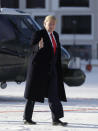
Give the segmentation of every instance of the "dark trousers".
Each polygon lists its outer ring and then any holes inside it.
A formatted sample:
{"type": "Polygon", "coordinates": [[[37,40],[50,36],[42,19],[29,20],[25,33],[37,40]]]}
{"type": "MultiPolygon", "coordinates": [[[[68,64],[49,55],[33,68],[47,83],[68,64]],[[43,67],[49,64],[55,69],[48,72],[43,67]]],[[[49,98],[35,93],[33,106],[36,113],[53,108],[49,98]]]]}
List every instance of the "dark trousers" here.
{"type": "MultiPolygon", "coordinates": [[[[56,77],[58,76],[54,75],[53,75],[51,80],[50,83],[50,84],[48,92],[48,98],[49,106],[51,110],[52,118],[53,122],[55,120],[63,117],[63,108],[61,103],[59,99],[58,93],[57,82],[57,78],[56,77]]],[[[32,118],[33,111],[35,102],[31,100],[28,100],[27,98],[24,112],[24,119],[29,120],[33,119],[32,118]]]]}
{"type": "Polygon", "coordinates": [[[63,117],[64,116],[63,112],[63,108],[61,102],[59,98],[58,88],[57,83],[57,74],[55,70],[56,69],[55,67],[53,72],[55,73],[52,73],[52,77],[49,83],[51,84],[49,84],[48,97],[49,107],[50,107],[52,115],[52,120],[58,119],[63,117]]]}
{"type": "Polygon", "coordinates": [[[31,100],[27,99],[26,102],[25,108],[24,112],[23,119],[27,120],[31,120],[32,118],[34,106],[35,102],[31,100]]]}
{"type": "MultiPolygon", "coordinates": [[[[48,95],[48,99],[50,110],[51,108],[52,120],[55,121],[57,119],[62,118],[64,116],[63,112],[63,108],[60,100],[59,97],[57,82],[57,73],[55,65],[55,61],[53,61],[53,63],[51,67],[51,73],[52,75],[50,81],[49,79],[50,83],[49,81],[48,95]]],[[[24,119],[31,120],[32,118],[33,111],[35,102],[30,100],[27,100],[26,103],[24,113],[24,119]]]]}

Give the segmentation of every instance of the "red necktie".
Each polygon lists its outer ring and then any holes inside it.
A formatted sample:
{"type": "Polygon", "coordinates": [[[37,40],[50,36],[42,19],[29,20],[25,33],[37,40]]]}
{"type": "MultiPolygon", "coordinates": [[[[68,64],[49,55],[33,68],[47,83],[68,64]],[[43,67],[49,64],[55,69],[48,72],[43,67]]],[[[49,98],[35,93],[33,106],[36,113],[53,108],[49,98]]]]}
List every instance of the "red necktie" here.
{"type": "Polygon", "coordinates": [[[50,35],[52,39],[52,42],[54,50],[54,55],[56,51],[56,42],[52,34],[52,32],[50,35]]]}

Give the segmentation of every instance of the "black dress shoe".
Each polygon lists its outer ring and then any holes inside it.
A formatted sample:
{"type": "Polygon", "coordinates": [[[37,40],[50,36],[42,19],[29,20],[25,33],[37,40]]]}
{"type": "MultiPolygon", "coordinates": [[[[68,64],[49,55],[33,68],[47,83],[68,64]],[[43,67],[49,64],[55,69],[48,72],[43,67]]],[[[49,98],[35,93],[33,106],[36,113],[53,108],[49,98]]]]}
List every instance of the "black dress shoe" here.
{"type": "Polygon", "coordinates": [[[37,123],[31,120],[23,120],[24,122],[24,124],[31,125],[35,125],[37,123]]]}
{"type": "Polygon", "coordinates": [[[53,125],[56,126],[60,125],[61,126],[67,126],[68,123],[67,122],[63,122],[59,120],[55,120],[57,121],[53,121],[53,125]]]}

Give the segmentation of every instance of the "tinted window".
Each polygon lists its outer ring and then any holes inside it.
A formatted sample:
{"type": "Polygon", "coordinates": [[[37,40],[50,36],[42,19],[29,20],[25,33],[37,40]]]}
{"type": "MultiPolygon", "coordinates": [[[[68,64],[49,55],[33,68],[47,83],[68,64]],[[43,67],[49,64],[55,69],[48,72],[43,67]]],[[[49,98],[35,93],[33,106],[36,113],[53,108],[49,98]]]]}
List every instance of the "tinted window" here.
{"type": "Polygon", "coordinates": [[[42,28],[44,27],[43,24],[43,22],[45,18],[45,16],[35,16],[35,19],[42,28]]]}
{"type": "Polygon", "coordinates": [[[10,22],[14,27],[18,33],[21,32],[25,33],[26,30],[28,30],[28,28],[26,24],[24,22],[22,18],[22,16],[14,15],[10,15],[8,16],[7,16],[10,22]]]}
{"type": "Polygon", "coordinates": [[[91,34],[91,16],[89,15],[83,15],[85,16],[82,15],[80,16],[62,16],[62,22],[61,33],[64,34],[91,34]]]}
{"type": "Polygon", "coordinates": [[[34,32],[41,29],[41,27],[34,19],[30,17],[26,17],[25,21],[27,21],[29,25],[30,29],[32,29],[34,32]]]}
{"type": "Polygon", "coordinates": [[[26,41],[32,40],[31,39],[32,33],[32,30],[30,30],[25,22],[24,23],[25,16],[17,16],[19,15],[15,16],[10,16],[12,15],[8,16],[10,21],[14,27],[16,32],[17,37],[19,40],[19,42],[20,40],[22,44],[25,43],[31,43],[26,41]]]}
{"type": "Polygon", "coordinates": [[[89,5],[89,0],[59,0],[59,6],[62,7],[88,7],[89,5]]]}
{"type": "Polygon", "coordinates": [[[0,41],[3,42],[10,40],[11,40],[15,39],[16,35],[15,37],[15,32],[13,27],[10,23],[6,17],[7,16],[0,15],[0,41]]]}
{"type": "Polygon", "coordinates": [[[17,16],[13,15],[8,15],[10,16],[6,16],[8,17],[10,22],[13,26],[15,30],[17,37],[21,42],[22,43],[31,43],[32,39],[33,36],[35,31],[39,29],[35,21],[35,24],[33,18],[32,20],[30,16],[22,15],[15,15],[17,16]]]}

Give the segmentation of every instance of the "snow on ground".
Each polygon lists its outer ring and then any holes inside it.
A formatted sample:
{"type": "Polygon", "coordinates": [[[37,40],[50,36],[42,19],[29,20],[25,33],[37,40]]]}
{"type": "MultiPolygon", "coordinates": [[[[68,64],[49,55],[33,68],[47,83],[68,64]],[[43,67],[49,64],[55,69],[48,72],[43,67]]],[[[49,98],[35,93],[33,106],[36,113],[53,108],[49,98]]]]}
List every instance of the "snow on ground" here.
{"type": "Polygon", "coordinates": [[[89,72],[85,71],[86,75],[86,80],[84,84],[82,86],[78,87],[69,87],[66,85],[65,84],[65,89],[68,100],[68,102],[67,103],[63,102],[64,116],[65,117],[61,119],[64,121],[66,121],[69,123],[67,127],[56,126],[52,126],[51,121],[51,113],[48,104],[47,99],[46,99],[44,104],[38,103],[36,103],[34,110],[33,120],[37,122],[37,125],[24,125],[22,120],[23,118],[23,113],[25,104],[25,100],[23,96],[25,87],[25,82],[19,85],[13,82],[8,83],[8,87],[4,90],[0,89],[0,131],[47,131],[98,131],[98,67],[96,66],[94,66],[91,72],[89,72]]]}

